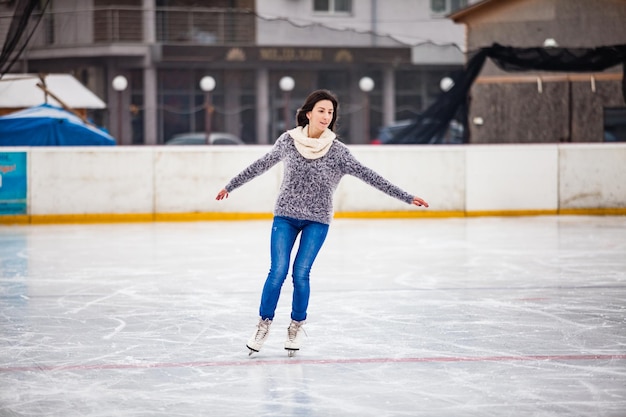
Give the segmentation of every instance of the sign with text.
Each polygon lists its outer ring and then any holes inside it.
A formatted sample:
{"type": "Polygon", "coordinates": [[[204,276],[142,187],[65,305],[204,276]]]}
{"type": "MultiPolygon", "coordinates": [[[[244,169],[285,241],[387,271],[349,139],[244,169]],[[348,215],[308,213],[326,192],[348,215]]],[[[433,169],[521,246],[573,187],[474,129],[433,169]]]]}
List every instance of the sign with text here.
{"type": "Polygon", "coordinates": [[[27,152],[0,152],[0,215],[14,215],[27,214],[27,152]]]}
{"type": "Polygon", "coordinates": [[[261,63],[283,63],[316,63],[328,66],[344,66],[348,64],[381,64],[394,65],[411,63],[411,49],[407,47],[374,48],[370,47],[283,47],[279,46],[263,47],[229,47],[173,45],[162,45],[161,55],[163,62],[214,62],[247,64],[255,66],[261,63]]]}

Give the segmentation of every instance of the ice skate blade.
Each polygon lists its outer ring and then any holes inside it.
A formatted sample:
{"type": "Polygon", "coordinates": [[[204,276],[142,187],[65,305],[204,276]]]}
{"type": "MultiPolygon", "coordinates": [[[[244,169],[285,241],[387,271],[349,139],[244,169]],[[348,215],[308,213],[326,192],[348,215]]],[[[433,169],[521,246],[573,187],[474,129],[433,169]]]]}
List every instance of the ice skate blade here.
{"type": "Polygon", "coordinates": [[[286,348],[288,356],[289,357],[295,357],[299,349],[288,349],[286,348]]]}
{"type": "Polygon", "coordinates": [[[255,353],[258,353],[259,351],[249,347],[249,346],[246,345],[246,346],[249,350],[249,354],[247,355],[251,356],[255,353]]]}

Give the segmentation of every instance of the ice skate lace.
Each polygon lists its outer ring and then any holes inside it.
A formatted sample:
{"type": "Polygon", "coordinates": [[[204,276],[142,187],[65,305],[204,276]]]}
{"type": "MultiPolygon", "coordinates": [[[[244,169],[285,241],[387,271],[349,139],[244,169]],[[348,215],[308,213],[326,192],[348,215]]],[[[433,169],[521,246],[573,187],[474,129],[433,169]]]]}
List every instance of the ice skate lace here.
{"type": "Polygon", "coordinates": [[[255,341],[259,341],[263,340],[266,336],[269,330],[269,326],[270,322],[266,321],[262,321],[258,324],[257,329],[257,331],[255,335],[255,341]]]}
{"type": "Polygon", "coordinates": [[[303,322],[299,322],[293,321],[288,328],[288,337],[290,341],[294,341],[297,335],[299,330],[301,329],[304,333],[306,336],[306,332],[305,329],[301,326],[305,323],[303,322]]]}

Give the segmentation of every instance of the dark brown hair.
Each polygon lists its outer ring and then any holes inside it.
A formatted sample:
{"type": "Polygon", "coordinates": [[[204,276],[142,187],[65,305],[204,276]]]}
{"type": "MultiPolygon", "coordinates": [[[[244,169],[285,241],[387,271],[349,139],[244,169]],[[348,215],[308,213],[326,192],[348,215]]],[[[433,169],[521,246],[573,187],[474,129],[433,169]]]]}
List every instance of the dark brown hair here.
{"type": "Polygon", "coordinates": [[[332,120],[328,127],[332,131],[334,130],[334,126],[337,120],[338,114],[338,100],[330,91],[323,89],[313,91],[309,94],[301,108],[298,109],[296,116],[297,125],[303,127],[310,123],[306,115],[307,112],[312,111],[316,103],[322,100],[328,100],[332,102],[333,106],[333,113],[332,120]]]}

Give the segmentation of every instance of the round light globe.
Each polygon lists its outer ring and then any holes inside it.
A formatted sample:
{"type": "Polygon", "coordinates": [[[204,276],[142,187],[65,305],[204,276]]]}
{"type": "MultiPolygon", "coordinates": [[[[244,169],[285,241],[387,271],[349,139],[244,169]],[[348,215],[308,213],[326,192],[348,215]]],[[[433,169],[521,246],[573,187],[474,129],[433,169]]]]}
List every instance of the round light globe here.
{"type": "Polygon", "coordinates": [[[200,87],[202,91],[209,92],[213,91],[216,85],[216,82],[214,78],[210,76],[204,76],[200,81],[200,87]]]}
{"type": "Polygon", "coordinates": [[[375,84],[372,78],[368,77],[362,77],[359,81],[359,87],[362,91],[367,93],[368,92],[372,91],[375,85],[375,84]]]}
{"type": "Polygon", "coordinates": [[[445,92],[449,91],[454,85],[455,84],[453,80],[449,77],[445,77],[440,80],[440,89],[445,92]]]}
{"type": "Polygon", "coordinates": [[[553,48],[558,47],[558,45],[557,41],[553,38],[548,38],[544,40],[543,44],[544,48],[553,48]]]}
{"type": "Polygon", "coordinates": [[[295,86],[295,80],[291,77],[287,76],[283,76],[279,81],[279,86],[282,91],[287,92],[292,91],[295,86]]]}
{"type": "Polygon", "coordinates": [[[121,75],[117,75],[119,76],[114,77],[112,81],[112,85],[113,89],[120,92],[125,90],[128,86],[128,82],[125,76],[121,75]]]}

